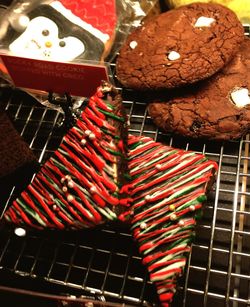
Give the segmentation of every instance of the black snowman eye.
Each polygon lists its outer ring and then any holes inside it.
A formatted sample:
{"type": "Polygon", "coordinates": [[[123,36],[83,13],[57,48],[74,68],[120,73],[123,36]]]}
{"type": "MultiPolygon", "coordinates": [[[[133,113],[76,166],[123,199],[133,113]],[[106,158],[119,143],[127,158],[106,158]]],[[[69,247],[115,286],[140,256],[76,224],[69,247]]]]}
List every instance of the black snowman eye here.
{"type": "Polygon", "coordinates": [[[60,41],[59,44],[60,47],[65,47],[66,45],[67,44],[63,41],[60,41]]]}
{"type": "Polygon", "coordinates": [[[46,29],[42,31],[42,35],[44,36],[48,36],[49,34],[49,30],[46,29]]]}

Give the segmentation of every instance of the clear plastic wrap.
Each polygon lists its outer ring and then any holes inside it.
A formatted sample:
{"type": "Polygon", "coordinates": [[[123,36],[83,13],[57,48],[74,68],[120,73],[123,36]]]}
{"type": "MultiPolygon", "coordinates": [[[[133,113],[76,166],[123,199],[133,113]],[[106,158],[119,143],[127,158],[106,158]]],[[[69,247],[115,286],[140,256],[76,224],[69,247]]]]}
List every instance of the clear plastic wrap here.
{"type": "MultiPolygon", "coordinates": [[[[107,67],[114,58],[126,37],[133,27],[137,26],[153,7],[157,1],[155,0],[148,1],[122,0],[62,0],[58,1],[52,0],[33,0],[29,1],[14,1],[5,11],[1,13],[0,26],[0,53],[1,57],[0,68],[2,77],[9,81],[11,85],[16,85],[13,77],[15,66],[10,69],[6,63],[6,58],[11,56],[35,60],[88,65],[103,65],[107,67]]],[[[47,94],[42,87],[38,99],[37,92],[40,88],[35,88],[35,95],[32,91],[32,87],[25,84],[24,89],[28,88],[28,92],[34,95],[40,102],[45,103],[47,94]]],[[[27,68],[22,73],[24,79],[29,77],[27,68]]],[[[51,84],[50,91],[54,91],[53,84],[51,84]]],[[[106,73],[110,82],[110,74],[106,73]]],[[[66,89],[71,94],[70,89],[66,89]]]]}

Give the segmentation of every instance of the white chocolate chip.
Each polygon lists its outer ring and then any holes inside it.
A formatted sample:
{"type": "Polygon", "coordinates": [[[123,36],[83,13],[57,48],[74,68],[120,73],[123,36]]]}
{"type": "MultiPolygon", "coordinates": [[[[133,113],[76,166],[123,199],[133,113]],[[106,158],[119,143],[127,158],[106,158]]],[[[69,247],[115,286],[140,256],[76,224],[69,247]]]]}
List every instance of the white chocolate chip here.
{"type": "Polygon", "coordinates": [[[179,53],[175,51],[172,51],[168,53],[168,56],[167,56],[170,61],[172,61],[176,60],[180,58],[180,54],[179,53]]]}
{"type": "Polygon", "coordinates": [[[203,16],[199,17],[194,25],[194,27],[210,27],[211,25],[215,20],[214,18],[204,17],[206,16],[203,16]]]}
{"type": "Polygon", "coordinates": [[[135,41],[131,41],[129,45],[131,49],[135,49],[137,47],[138,43],[135,41]]]}
{"type": "Polygon", "coordinates": [[[242,108],[249,104],[250,104],[249,90],[246,88],[240,88],[232,92],[231,93],[231,98],[234,103],[238,108],[242,108]]]}

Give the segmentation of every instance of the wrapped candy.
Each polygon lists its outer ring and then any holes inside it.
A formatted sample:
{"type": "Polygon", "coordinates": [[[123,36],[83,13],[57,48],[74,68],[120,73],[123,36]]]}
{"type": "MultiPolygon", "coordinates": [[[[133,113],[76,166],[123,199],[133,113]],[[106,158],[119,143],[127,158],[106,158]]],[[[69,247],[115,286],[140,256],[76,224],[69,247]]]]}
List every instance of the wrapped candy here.
{"type": "Polygon", "coordinates": [[[107,44],[112,38],[117,23],[117,19],[114,1],[105,1],[105,8],[101,15],[101,7],[90,1],[75,1],[61,0],[59,1],[32,1],[26,5],[19,3],[13,6],[13,10],[8,10],[9,28],[7,34],[3,39],[3,46],[14,54],[20,56],[41,59],[48,59],[54,61],[73,61],[94,60],[99,61],[103,57],[107,44]]]}
{"type": "MultiPolygon", "coordinates": [[[[33,59],[65,63],[73,63],[93,65],[103,64],[108,65],[107,61],[112,61],[122,43],[132,27],[138,25],[141,19],[147,15],[148,11],[152,8],[156,1],[112,0],[82,0],[78,1],[64,0],[35,0],[33,1],[14,1],[10,7],[2,14],[0,25],[0,54],[5,55],[33,59]]],[[[13,77],[6,64],[2,62],[0,68],[3,77],[13,83],[13,77]]]]}

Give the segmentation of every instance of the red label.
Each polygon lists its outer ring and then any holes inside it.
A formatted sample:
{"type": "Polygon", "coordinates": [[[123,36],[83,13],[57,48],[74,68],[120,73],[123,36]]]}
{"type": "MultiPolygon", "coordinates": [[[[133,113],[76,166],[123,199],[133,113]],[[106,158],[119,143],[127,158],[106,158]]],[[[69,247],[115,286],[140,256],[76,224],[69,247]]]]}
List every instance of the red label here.
{"type": "Polygon", "coordinates": [[[6,67],[13,82],[16,87],[39,90],[61,94],[67,93],[73,96],[80,96],[89,97],[95,93],[96,89],[100,84],[102,80],[108,81],[108,76],[107,67],[103,65],[77,64],[73,63],[65,63],[48,61],[5,55],[1,55],[2,60],[6,67]]]}

